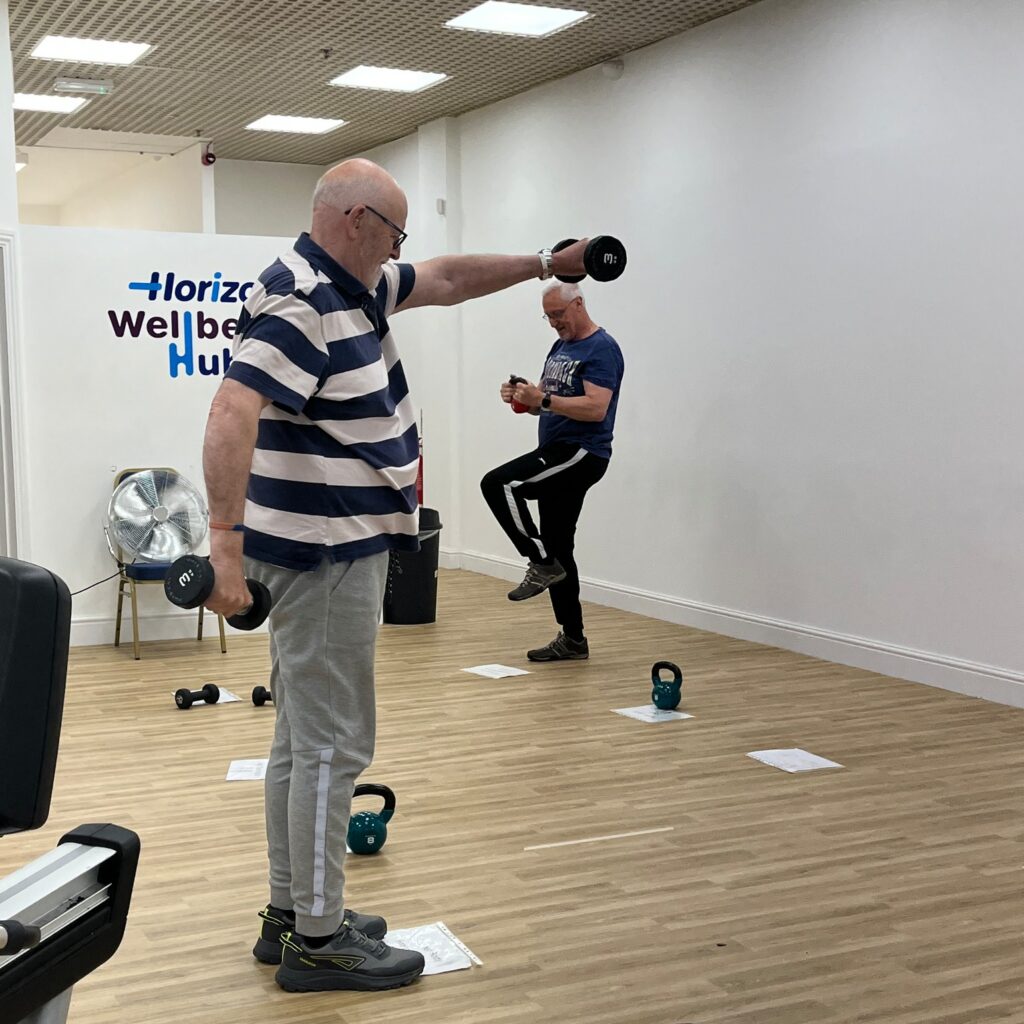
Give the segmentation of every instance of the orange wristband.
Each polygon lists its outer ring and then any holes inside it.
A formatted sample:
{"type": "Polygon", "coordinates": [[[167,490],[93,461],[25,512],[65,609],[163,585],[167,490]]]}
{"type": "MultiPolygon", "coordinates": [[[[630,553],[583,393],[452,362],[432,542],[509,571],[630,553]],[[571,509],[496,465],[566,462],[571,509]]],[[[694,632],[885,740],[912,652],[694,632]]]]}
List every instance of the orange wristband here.
{"type": "Polygon", "coordinates": [[[209,525],[210,529],[217,529],[238,532],[244,531],[244,524],[239,523],[233,524],[215,521],[210,520],[209,525]]]}

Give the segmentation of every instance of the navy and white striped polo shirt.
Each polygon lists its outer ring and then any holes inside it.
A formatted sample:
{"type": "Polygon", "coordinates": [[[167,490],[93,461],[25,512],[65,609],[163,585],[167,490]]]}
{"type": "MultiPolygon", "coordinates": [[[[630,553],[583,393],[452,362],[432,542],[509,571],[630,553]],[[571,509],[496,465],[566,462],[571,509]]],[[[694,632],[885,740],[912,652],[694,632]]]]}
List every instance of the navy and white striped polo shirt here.
{"type": "Polygon", "coordinates": [[[246,301],[238,327],[231,364],[226,375],[272,400],[261,413],[245,508],[245,554],[259,560],[297,570],[313,570],[325,556],[333,561],[352,560],[388,549],[417,550],[418,521],[416,490],[418,440],[414,410],[387,318],[412,290],[416,273],[411,265],[389,263],[372,293],[303,232],[292,249],[265,270],[246,301]]]}

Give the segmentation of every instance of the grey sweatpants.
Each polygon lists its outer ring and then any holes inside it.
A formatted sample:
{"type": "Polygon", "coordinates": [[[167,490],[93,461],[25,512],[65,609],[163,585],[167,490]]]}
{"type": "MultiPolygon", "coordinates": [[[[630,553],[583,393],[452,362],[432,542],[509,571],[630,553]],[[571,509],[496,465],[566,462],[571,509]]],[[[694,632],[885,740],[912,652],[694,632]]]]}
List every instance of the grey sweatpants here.
{"type": "Polygon", "coordinates": [[[275,907],[295,910],[297,932],[314,936],[331,934],[340,926],[343,910],[343,865],[352,795],[356,778],[373,760],[375,736],[374,649],[389,557],[386,552],[349,562],[331,563],[325,559],[314,572],[298,572],[246,558],[246,574],[267,584],[274,602],[269,618],[272,664],[270,681],[277,721],[264,785],[270,873],[270,901],[275,907]]]}

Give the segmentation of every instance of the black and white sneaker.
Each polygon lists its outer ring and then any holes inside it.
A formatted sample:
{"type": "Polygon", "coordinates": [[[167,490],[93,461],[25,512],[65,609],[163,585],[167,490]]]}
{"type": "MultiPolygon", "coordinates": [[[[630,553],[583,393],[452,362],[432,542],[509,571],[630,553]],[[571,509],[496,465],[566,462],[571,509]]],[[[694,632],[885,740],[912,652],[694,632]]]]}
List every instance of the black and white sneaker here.
{"type": "Polygon", "coordinates": [[[548,587],[565,579],[567,574],[560,564],[555,560],[549,565],[529,562],[524,579],[518,586],[508,593],[508,598],[513,601],[519,601],[534,597],[545,591],[548,587]]]}
{"type": "Polygon", "coordinates": [[[286,991],[297,992],[343,990],[380,990],[401,987],[414,981],[424,971],[425,961],[421,953],[389,946],[382,941],[372,939],[348,925],[344,925],[324,946],[310,947],[292,932],[285,932],[281,938],[283,957],[275,977],[278,985],[286,991]]]}
{"type": "Polygon", "coordinates": [[[530,661],[539,662],[545,662],[561,660],[585,660],[589,658],[589,644],[584,636],[579,642],[570,638],[560,631],[554,640],[544,647],[527,651],[527,656],[530,661]]]}
{"type": "MultiPolygon", "coordinates": [[[[261,933],[253,949],[253,956],[262,963],[274,965],[280,964],[282,959],[281,937],[286,932],[295,931],[295,913],[288,911],[279,911],[269,905],[259,912],[262,923],[261,933]]],[[[348,924],[373,939],[382,939],[387,931],[387,923],[383,917],[362,914],[345,908],[343,915],[343,923],[348,924]]]]}

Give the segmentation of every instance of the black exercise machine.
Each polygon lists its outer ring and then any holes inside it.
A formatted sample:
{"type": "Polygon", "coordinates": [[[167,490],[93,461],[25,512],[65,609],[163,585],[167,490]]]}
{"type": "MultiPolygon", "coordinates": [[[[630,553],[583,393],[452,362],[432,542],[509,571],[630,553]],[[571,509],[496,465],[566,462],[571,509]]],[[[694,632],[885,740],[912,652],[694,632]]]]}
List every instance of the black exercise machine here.
{"type": "MultiPolygon", "coordinates": [[[[112,824],[85,824],[64,835],[56,848],[0,881],[0,1020],[5,1024],[62,1024],[66,1021],[73,985],[115,954],[124,933],[139,854],[139,838],[132,832],[112,824]]],[[[48,817],[61,728],[70,636],[71,596],[65,583],[49,571],[26,562],[0,557],[0,836],[41,827],[48,817]]]]}

